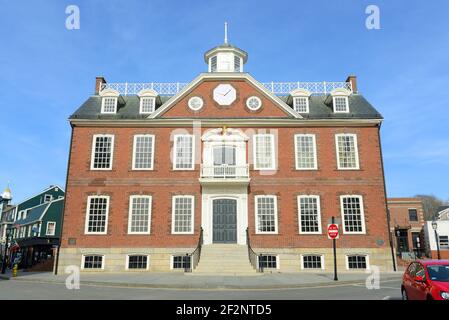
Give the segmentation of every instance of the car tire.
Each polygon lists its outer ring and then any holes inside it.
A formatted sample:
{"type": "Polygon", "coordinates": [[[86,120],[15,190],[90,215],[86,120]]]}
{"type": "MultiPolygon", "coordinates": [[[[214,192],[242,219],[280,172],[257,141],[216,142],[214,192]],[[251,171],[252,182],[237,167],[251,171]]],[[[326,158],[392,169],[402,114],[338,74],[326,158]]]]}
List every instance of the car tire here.
{"type": "Polygon", "coordinates": [[[404,289],[401,290],[402,296],[402,300],[408,300],[408,296],[406,290],[404,289]]]}

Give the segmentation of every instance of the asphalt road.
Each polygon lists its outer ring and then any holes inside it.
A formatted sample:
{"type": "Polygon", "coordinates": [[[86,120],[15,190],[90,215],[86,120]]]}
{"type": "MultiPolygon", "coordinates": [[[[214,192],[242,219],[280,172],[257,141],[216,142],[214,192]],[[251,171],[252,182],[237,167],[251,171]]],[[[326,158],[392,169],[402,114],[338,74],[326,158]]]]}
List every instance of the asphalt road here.
{"type": "Polygon", "coordinates": [[[249,290],[192,290],[116,287],[93,285],[81,285],[80,290],[69,290],[62,284],[43,283],[8,280],[0,280],[0,300],[43,299],[62,299],[66,300],[73,299],[121,299],[170,300],[248,300],[310,300],[331,300],[335,299],[346,300],[392,300],[401,299],[400,280],[386,280],[380,282],[380,289],[367,289],[364,284],[341,285],[337,284],[324,287],[310,287],[291,289],[249,290]]]}

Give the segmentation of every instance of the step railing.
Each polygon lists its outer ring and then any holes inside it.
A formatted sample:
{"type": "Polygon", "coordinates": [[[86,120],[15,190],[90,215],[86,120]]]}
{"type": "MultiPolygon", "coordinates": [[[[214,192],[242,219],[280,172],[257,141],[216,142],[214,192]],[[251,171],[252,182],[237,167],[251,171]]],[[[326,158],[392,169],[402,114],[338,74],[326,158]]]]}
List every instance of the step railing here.
{"type": "Polygon", "coordinates": [[[203,228],[200,228],[200,233],[199,240],[197,246],[193,252],[191,254],[187,253],[185,258],[184,265],[185,272],[192,272],[197,266],[200,260],[201,252],[203,241],[203,228]]]}
{"type": "Polygon", "coordinates": [[[254,269],[258,272],[264,272],[263,267],[259,262],[259,259],[261,255],[256,254],[252,248],[250,243],[249,228],[246,229],[246,234],[248,251],[248,255],[250,263],[254,269]]]}

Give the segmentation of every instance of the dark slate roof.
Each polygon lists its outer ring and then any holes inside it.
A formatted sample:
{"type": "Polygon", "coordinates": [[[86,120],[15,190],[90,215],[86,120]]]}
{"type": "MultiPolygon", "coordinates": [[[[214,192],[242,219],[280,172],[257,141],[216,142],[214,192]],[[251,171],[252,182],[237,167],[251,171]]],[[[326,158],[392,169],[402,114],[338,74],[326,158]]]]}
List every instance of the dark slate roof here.
{"type": "Polygon", "coordinates": [[[438,213],[449,208],[449,206],[440,206],[437,210],[438,213]]]}
{"type": "MultiPolygon", "coordinates": [[[[382,119],[381,115],[361,94],[354,94],[349,97],[349,113],[334,113],[331,104],[326,104],[325,101],[328,96],[310,96],[309,114],[300,114],[307,119],[382,119]]],[[[84,102],[82,106],[70,116],[70,119],[146,119],[148,115],[139,114],[139,96],[122,96],[125,104],[119,105],[117,114],[101,114],[101,96],[94,95],[84,102]]],[[[166,101],[173,96],[164,95],[160,97],[162,104],[157,105],[156,108],[160,108],[166,101]]],[[[277,96],[285,102],[289,99],[289,96],[277,96]]]]}
{"type": "Polygon", "coordinates": [[[26,219],[18,220],[18,224],[23,225],[25,225],[33,222],[38,221],[47,208],[51,205],[51,201],[46,203],[42,204],[33,208],[28,211],[26,219]]]}

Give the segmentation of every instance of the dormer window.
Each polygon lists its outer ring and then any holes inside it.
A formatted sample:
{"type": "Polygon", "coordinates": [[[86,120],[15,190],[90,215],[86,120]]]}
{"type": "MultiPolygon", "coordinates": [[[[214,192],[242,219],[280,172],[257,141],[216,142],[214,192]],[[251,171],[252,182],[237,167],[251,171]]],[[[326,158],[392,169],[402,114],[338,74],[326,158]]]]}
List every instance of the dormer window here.
{"type": "Polygon", "coordinates": [[[296,112],[301,113],[309,113],[309,101],[311,93],[307,90],[303,89],[298,89],[290,93],[291,97],[292,95],[293,103],[293,108],[296,112]]]}
{"type": "Polygon", "coordinates": [[[348,103],[348,97],[342,96],[334,96],[333,99],[334,112],[337,113],[345,113],[349,112],[348,103]]]}
{"type": "Polygon", "coordinates": [[[100,91],[99,95],[102,97],[101,112],[103,114],[113,114],[117,113],[118,104],[119,96],[119,92],[115,90],[111,89],[106,89],[101,91],[100,91]]]}
{"type": "Polygon", "coordinates": [[[115,114],[117,110],[117,104],[118,100],[117,97],[103,97],[102,102],[101,114],[102,113],[111,114],[115,114]]]}
{"type": "Polygon", "coordinates": [[[153,97],[142,97],[140,100],[140,113],[143,114],[149,114],[155,111],[155,98],[153,97]]]}
{"type": "Polygon", "coordinates": [[[336,89],[331,92],[333,109],[334,113],[348,113],[349,111],[349,99],[350,91],[347,90],[343,88],[339,88],[341,89],[336,89]]]}
{"type": "Polygon", "coordinates": [[[156,98],[159,94],[155,91],[150,89],[143,89],[145,90],[141,90],[138,94],[140,100],[140,104],[139,113],[142,114],[150,114],[154,112],[155,111],[156,103],[156,98]]]}

